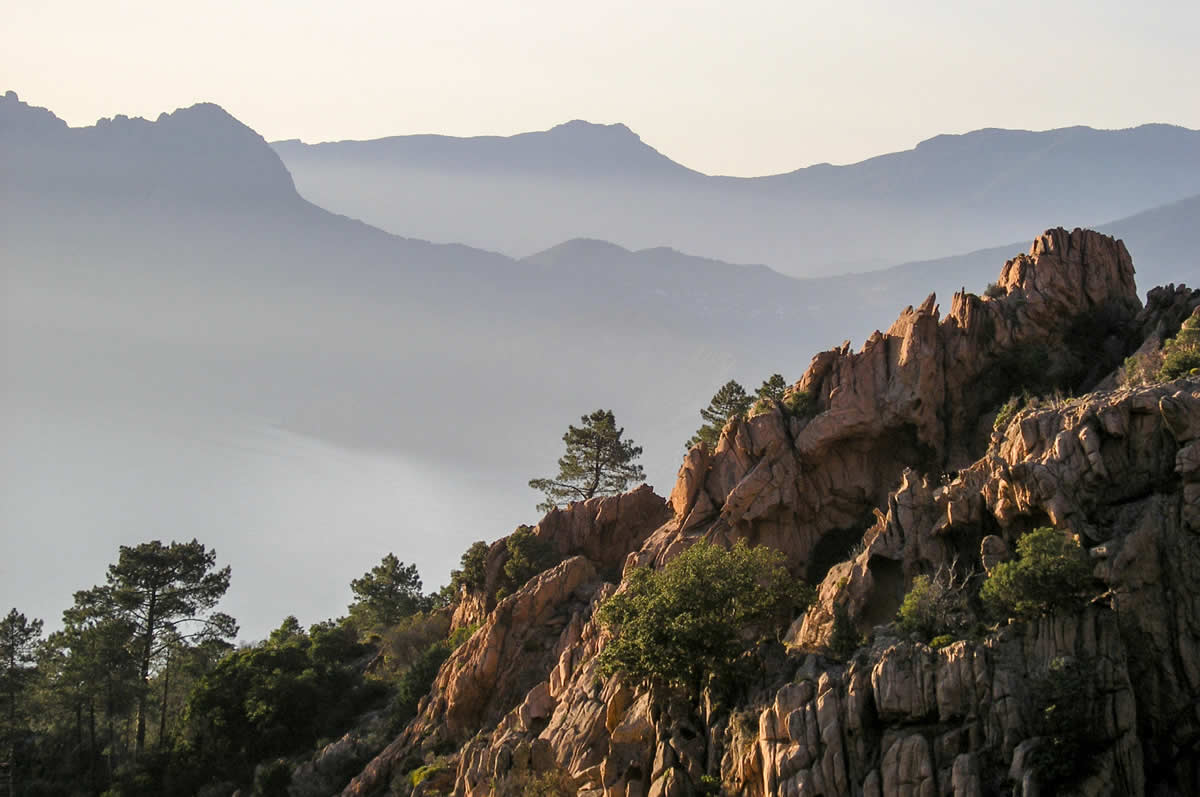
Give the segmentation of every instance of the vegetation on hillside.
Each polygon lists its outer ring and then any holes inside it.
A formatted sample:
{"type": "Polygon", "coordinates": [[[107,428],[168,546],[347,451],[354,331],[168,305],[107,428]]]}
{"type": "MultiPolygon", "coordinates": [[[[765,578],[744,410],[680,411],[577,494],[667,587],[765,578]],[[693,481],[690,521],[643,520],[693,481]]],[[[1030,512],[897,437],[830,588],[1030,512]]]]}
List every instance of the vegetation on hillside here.
{"type": "Polygon", "coordinates": [[[741,541],[729,551],[701,540],[659,569],[637,568],[626,575],[623,588],[600,606],[597,615],[601,624],[613,634],[613,639],[599,652],[599,673],[605,677],[617,673],[633,682],[681,686],[697,696],[709,685],[727,687],[736,673],[740,655],[761,638],[774,638],[793,616],[807,606],[813,595],[811,588],[789,576],[782,553],[765,547],[750,547],[741,541]]]}
{"type": "Polygon", "coordinates": [[[708,406],[699,411],[704,422],[684,445],[688,450],[702,442],[711,450],[715,448],[725,425],[732,419],[756,414],[759,407],[767,407],[785,398],[788,387],[782,375],[777,373],[764,380],[753,396],[749,395],[743,386],[735,380],[730,380],[720,387],[711,399],[708,406]]]}
{"type": "MultiPolygon", "coordinates": [[[[349,586],[355,598],[346,617],[305,627],[289,616],[264,641],[232,647],[236,621],[216,609],[231,581],[230,567],[216,568],[216,553],[195,540],[186,543],[153,541],[121,549],[103,584],[75,594],[75,603],[64,612],[62,628],[44,638],[42,620],[31,620],[14,608],[0,623],[0,740],[14,795],[90,793],[108,796],[227,794],[239,788],[253,794],[287,794],[293,769],[328,742],[359,726],[360,742],[330,758],[341,762],[317,778],[322,787],[336,792],[413,717],[444,659],[475,630],[473,626],[450,633],[449,612],[434,608],[448,591],[425,595],[416,568],[391,554],[349,586]]],[[[459,585],[480,583],[487,546],[480,541],[469,548],[450,582],[459,585]]],[[[526,560],[533,554],[517,542],[526,560]]]]}
{"type": "Polygon", "coordinates": [[[1166,340],[1160,349],[1141,352],[1126,359],[1122,375],[1125,384],[1149,384],[1168,381],[1184,376],[1200,374],[1200,315],[1194,314],[1185,320],[1175,337],[1166,340]]]}
{"type": "Polygon", "coordinates": [[[997,618],[1031,618],[1058,610],[1078,608],[1091,597],[1090,590],[1093,583],[1091,563],[1087,554],[1075,539],[1063,532],[1050,527],[1040,527],[1022,536],[1017,543],[1017,559],[997,564],[984,582],[980,594],[984,606],[997,618]]]}

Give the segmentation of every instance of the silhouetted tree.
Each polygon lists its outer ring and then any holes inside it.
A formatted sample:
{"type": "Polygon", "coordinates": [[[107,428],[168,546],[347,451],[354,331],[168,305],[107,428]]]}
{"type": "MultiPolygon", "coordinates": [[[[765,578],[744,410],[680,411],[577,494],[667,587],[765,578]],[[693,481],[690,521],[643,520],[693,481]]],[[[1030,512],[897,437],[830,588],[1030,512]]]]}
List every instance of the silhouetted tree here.
{"type": "Polygon", "coordinates": [[[235,636],[238,627],[232,616],[211,611],[229,587],[230,567],[214,570],[216,554],[195,540],[188,543],[173,542],[168,546],[157,540],[133,547],[121,546],[117,563],[109,566],[106,584],[76,593],[75,600],[81,618],[93,617],[124,622],[131,630],[131,652],[138,665],[137,725],[136,750],[139,754],[145,747],[147,688],[152,664],[167,645],[213,638],[223,639],[235,636]]]}
{"type": "Polygon", "coordinates": [[[629,440],[621,440],[625,429],[616,427],[612,410],[598,410],[581,418],[582,427],[570,425],[563,437],[567,452],[558,460],[559,472],[554,479],[531,479],[528,486],[545,493],[546,500],[537,506],[540,511],[548,511],[567,501],[588,499],[597,495],[617,494],[623,491],[633,482],[644,479],[644,469],[633,461],[642,454],[642,448],[629,440]]]}
{"type": "Polygon", "coordinates": [[[43,625],[41,620],[29,620],[14,607],[0,623],[0,692],[7,703],[4,718],[3,735],[0,739],[6,757],[4,778],[7,782],[7,794],[14,794],[14,785],[16,758],[15,753],[17,739],[20,733],[21,712],[18,704],[34,671],[35,655],[43,625]]]}

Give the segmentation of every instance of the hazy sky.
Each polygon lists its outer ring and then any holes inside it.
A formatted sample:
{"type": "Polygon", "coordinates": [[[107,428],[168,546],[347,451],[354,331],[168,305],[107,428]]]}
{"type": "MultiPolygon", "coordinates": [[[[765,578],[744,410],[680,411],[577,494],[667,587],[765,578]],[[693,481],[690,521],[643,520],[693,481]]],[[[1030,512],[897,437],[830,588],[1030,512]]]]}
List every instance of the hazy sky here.
{"type": "Polygon", "coordinates": [[[817,161],[843,163],[910,146],[931,135],[994,126],[1042,129],[1073,124],[1120,128],[1157,120],[1199,128],[1200,4],[1192,0],[1007,0],[1003,2],[806,0],[760,2],[629,0],[583,3],[554,0],[409,2],[398,0],[202,0],[12,0],[0,31],[0,85],[78,125],[118,113],[147,116],[202,100],[215,101],[270,139],[299,137],[309,142],[433,131],[455,135],[506,134],[547,127],[574,118],[628,124],[653,146],[688,166],[710,173],[749,175],[784,171],[817,161]]]}

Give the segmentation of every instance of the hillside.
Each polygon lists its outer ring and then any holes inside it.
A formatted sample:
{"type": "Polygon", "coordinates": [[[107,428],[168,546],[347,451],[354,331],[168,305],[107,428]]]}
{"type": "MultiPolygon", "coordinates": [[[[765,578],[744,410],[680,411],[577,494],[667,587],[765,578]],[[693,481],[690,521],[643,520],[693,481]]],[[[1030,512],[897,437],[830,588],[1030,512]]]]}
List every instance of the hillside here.
{"type": "Polygon", "coordinates": [[[776,403],[727,424],[714,451],[700,445],[688,452],[668,500],[645,488],[552,511],[532,532],[561,561],[506,597],[494,593],[509,551],[501,540],[488,550],[484,579],[459,591],[454,626],[479,629],[443,663],[415,718],[343,791],[344,795],[384,794],[394,782],[470,796],[556,783],[554,794],[1012,794],[1185,795],[1200,787],[1193,754],[1200,727],[1192,649],[1200,640],[1199,527],[1200,382],[1196,377],[1102,389],[1106,374],[1139,346],[1152,348],[1185,319],[1200,320],[1200,291],[1154,290],[1145,306],[1137,298],[1131,257],[1120,242],[1090,231],[1056,229],[1037,238],[1028,254],[1007,261],[990,296],[956,293],[943,316],[933,295],[855,352],[845,347],[821,353],[790,391],[807,394],[813,404],[776,403]],[[683,684],[636,682],[597,668],[614,632],[596,609],[615,592],[631,589],[638,566],[660,571],[701,541],[728,548],[741,540],[783,551],[789,569],[817,585],[817,598],[777,642],[743,643],[752,678],[690,694],[683,684]],[[967,601],[962,626],[932,641],[891,622],[919,575],[971,594],[1011,561],[1023,534],[1048,525],[1050,534],[1082,546],[1090,600],[1064,594],[1053,608],[1005,620],[967,601]],[[1013,392],[1083,389],[1076,399],[1045,401],[998,421],[997,408],[1013,392]],[[1065,723],[1046,709],[1056,701],[1065,723]],[[1024,369],[1035,351],[1043,364],[1024,369]]]}
{"type": "MultiPolygon", "coordinates": [[[[297,195],[287,170],[260,136],[215,106],[201,105],[148,120],[119,117],[77,129],[10,94],[0,98],[0,306],[0,407],[10,443],[1,462],[5,524],[15,531],[0,542],[0,561],[13,562],[53,556],[59,545],[94,544],[51,577],[9,566],[2,575],[37,617],[55,617],[60,596],[75,588],[133,528],[186,528],[243,563],[235,611],[248,635],[263,635],[278,623],[280,606],[313,620],[342,610],[344,586],[315,591],[283,583],[281,570],[314,574],[330,567],[321,550],[330,528],[361,512],[356,525],[395,528],[398,522],[362,494],[364,478],[379,478],[391,502],[413,488],[401,527],[429,584],[449,571],[463,543],[532,518],[537,495],[524,484],[556,461],[562,428],[599,406],[610,407],[641,446],[650,480],[665,484],[705,402],[719,384],[733,375],[750,383],[788,364],[781,347],[803,327],[798,288],[781,275],[710,261],[659,263],[659,255],[614,281],[605,263],[581,259],[576,267],[521,261],[469,247],[401,238],[318,207],[297,195]],[[439,507],[475,501],[477,521],[463,524],[439,507]],[[728,291],[746,273],[762,274],[763,292],[728,291]],[[301,492],[310,509],[290,522],[287,495],[301,492]],[[218,477],[201,477],[218,454],[245,467],[217,466],[218,477]],[[478,488],[500,497],[494,505],[478,501],[478,488]],[[669,392],[688,397],[678,404],[662,401],[669,392]],[[63,484],[71,484],[72,501],[58,498],[63,484]],[[283,555],[271,540],[291,539],[283,555]]],[[[345,583],[377,554],[365,534],[355,555],[335,564],[334,585],[345,583]]]]}
{"type": "Polygon", "coordinates": [[[663,246],[734,262],[758,262],[795,277],[856,272],[977,249],[984,242],[1019,240],[1027,230],[1047,223],[1096,225],[1200,194],[1200,132],[1160,124],[1113,131],[1076,127],[1040,132],[991,129],[933,138],[907,150],[844,166],[822,164],[768,177],[736,178],[702,175],[670,161],[624,127],[573,122],[547,131],[502,138],[407,137],[307,145],[294,140],[273,144],[293,175],[302,194],[316,203],[396,233],[438,241],[461,242],[522,257],[576,237],[608,240],[633,250],[663,246]]]}

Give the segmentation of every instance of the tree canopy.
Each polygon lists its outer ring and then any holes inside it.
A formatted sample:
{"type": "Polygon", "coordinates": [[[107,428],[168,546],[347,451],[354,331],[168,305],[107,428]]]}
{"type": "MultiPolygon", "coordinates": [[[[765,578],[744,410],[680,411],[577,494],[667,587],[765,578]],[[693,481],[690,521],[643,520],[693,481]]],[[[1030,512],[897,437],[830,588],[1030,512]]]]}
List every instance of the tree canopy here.
{"type": "Polygon", "coordinates": [[[732,418],[745,416],[756,400],[763,401],[780,401],[784,398],[788,385],[781,374],[775,373],[765,380],[756,391],[754,396],[750,396],[737,380],[730,380],[720,387],[711,399],[709,405],[699,412],[704,422],[684,446],[689,449],[702,442],[710,448],[714,448],[719,440],[720,434],[727,422],[732,418]]]}
{"type": "Polygon", "coordinates": [[[617,672],[636,682],[675,684],[691,689],[695,696],[713,679],[726,681],[733,673],[737,657],[756,639],[772,635],[812,599],[812,589],[789,576],[782,553],[764,546],[750,547],[739,541],[730,551],[701,540],[657,571],[639,567],[627,574],[626,585],[598,608],[599,622],[615,635],[599,654],[599,671],[604,677],[617,672]]]}
{"type": "Polygon", "coordinates": [[[0,622],[0,694],[5,702],[3,713],[0,718],[0,754],[5,756],[8,792],[13,793],[17,741],[25,713],[20,705],[31,675],[35,672],[33,665],[43,625],[41,620],[30,620],[14,607],[0,622]]]}
{"type": "Polygon", "coordinates": [[[352,615],[370,625],[392,626],[404,618],[431,608],[432,598],[422,594],[422,581],[414,564],[405,564],[390,551],[381,562],[361,577],[351,582],[351,589],[357,600],[349,607],[352,615]]]}
{"type": "Polygon", "coordinates": [[[569,501],[586,500],[595,496],[617,494],[627,489],[630,484],[644,479],[644,469],[634,462],[642,453],[642,448],[629,439],[621,439],[625,429],[617,428],[613,411],[599,409],[581,418],[582,426],[570,425],[563,437],[567,452],[558,460],[559,471],[555,478],[530,479],[529,486],[544,493],[546,499],[537,506],[540,511],[547,511],[569,501]]]}
{"type": "Polygon", "coordinates": [[[125,625],[130,633],[130,651],[137,663],[141,687],[138,691],[137,734],[136,748],[139,752],[145,747],[147,684],[153,663],[168,645],[213,638],[226,639],[236,635],[237,625],[231,616],[212,611],[229,586],[231,568],[214,569],[216,554],[194,539],[190,543],[171,542],[168,546],[156,540],[133,547],[121,546],[117,563],[109,566],[106,584],[75,593],[76,606],[72,614],[76,622],[115,622],[125,625]]]}
{"type": "Polygon", "coordinates": [[[1092,578],[1092,566],[1087,553],[1078,542],[1063,532],[1050,527],[1040,527],[1022,536],[1017,543],[1017,560],[999,563],[991,572],[982,587],[980,596],[985,606],[997,617],[1031,618],[1062,608],[1072,608],[1085,601],[1092,578]]]}
{"type": "Polygon", "coordinates": [[[508,558],[503,567],[503,582],[497,592],[497,597],[503,597],[518,590],[531,578],[558,563],[559,559],[549,544],[536,536],[530,526],[522,525],[506,538],[505,543],[508,554],[508,558]]]}
{"type": "Polygon", "coordinates": [[[782,400],[786,392],[788,385],[781,374],[776,373],[772,375],[760,385],[756,392],[757,398],[778,401],[782,400]]]}
{"type": "Polygon", "coordinates": [[[743,416],[749,409],[753,400],[736,380],[729,380],[712,397],[708,406],[699,412],[705,422],[688,441],[685,446],[689,449],[703,441],[710,449],[716,446],[723,428],[730,418],[743,416]]]}

